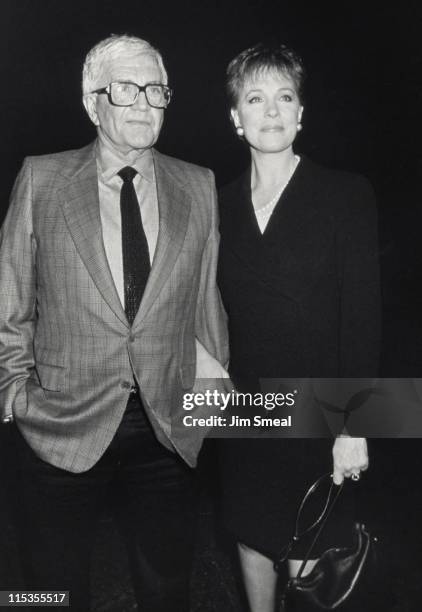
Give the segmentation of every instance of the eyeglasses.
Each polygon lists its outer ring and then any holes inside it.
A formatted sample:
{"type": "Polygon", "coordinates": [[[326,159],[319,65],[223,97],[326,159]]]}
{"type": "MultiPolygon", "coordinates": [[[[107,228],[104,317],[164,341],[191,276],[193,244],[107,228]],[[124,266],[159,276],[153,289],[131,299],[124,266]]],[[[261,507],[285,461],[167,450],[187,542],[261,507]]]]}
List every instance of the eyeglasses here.
{"type": "Polygon", "coordinates": [[[161,84],[149,83],[143,86],[141,86],[133,82],[117,81],[111,83],[106,87],[94,91],[91,93],[103,94],[107,94],[110,104],[123,107],[133,105],[139,96],[140,92],[144,92],[148,103],[151,107],[158,108],[167,108],[171,99],[172,91],[168,86],[161,84]]]}
{"type": "MultiPolygon", "coordinates": [[[[321,529],[332,510],[343,487],[343,482],[340,486],[334,485],[332,478],[332,474],[324,474],[313,483],[306,493],[300,504],[296,518],[295,528],[295,532],[292,538],[283,548],[274,564],[275,569],[278,571],[282,563],[288,559],[291,551],[297,541],[319,525],[321,529]],[[310,515],[306,516],[306,507],[312,495],[319,490],[324,499],[322,511],[317,513],[316,517],[311,518],[314,508],[309,508],[311,511],[310,515]],[[306,527],[302,527],[302,522],[303,518],[305,523],[306,527]]],[[[316,537],[310,549],[312,549],[316,539],[316,537]]]]}

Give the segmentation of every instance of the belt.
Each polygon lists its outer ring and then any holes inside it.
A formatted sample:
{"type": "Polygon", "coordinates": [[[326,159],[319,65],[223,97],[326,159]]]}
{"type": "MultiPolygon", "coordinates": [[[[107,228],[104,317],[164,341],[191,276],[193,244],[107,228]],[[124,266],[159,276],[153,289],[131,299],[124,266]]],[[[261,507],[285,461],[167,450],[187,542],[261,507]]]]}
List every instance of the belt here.
{"type": "Polygon", "coordinates": [[[133,384],[135,385],[132,385],[129,391],[128,403],[129,402],[135,402],[135,401],[139,402],[140,400],[140,390],[138,384],[133,384]]]}
{"type": "Polygon", "coordinates": [[[126,408],[126,412],[131,412],[134,410],[138,411],[140,406],[142,406],[142,403],[139,388],[137,385],[133,385],[129,390],[129,394],[127,400],[126,408]]]}

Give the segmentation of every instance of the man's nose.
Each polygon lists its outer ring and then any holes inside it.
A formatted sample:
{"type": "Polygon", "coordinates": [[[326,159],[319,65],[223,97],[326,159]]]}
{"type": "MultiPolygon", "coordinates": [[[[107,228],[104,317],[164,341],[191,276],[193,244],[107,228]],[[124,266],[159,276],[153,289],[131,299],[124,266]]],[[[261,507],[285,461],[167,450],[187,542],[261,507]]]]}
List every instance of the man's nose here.
{"type": "Polygon", "coordinates": [[[133,103],[133,107],[143,111],[147,110],[151,107],[150,106],[147,100],[145,91],[140,91],[136,100],[134,104],[133,103]]]}

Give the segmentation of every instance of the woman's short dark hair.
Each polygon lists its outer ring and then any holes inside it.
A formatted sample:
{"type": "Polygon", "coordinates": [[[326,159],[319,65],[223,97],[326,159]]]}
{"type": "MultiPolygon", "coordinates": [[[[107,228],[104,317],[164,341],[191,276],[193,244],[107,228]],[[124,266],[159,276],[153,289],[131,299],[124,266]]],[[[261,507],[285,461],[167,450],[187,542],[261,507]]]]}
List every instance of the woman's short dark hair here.
{"type": "Polygon", "coordinates": [[[300,56],[294,51],[285,45],[281,44],[276,44],[268,45],[263,43],[259,43],[239,53],[229,64],[226,73],[227,77],[226,86],[230,105],[233,109],[237,104],[240,93],[243,86],[246,81],[266,72],[271,71],[279,72],[289,77],[293,82],[301,102],[303,99],[303,92],[305,76],[305,70],[300,56]]]}

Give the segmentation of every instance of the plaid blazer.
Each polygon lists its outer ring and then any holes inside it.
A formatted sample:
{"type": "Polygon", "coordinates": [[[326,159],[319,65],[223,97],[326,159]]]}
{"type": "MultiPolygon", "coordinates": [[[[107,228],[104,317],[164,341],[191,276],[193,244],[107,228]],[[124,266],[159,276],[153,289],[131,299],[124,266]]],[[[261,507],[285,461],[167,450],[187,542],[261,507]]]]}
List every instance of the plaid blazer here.
{"type": "Polygon", "coordinates": [[[27,441],[41,459],[70,472],[82,472],[93,466],[108,447],[122,418],[134,375],[139,384],[145,408],[158,438],[165,446],[178,452],[190,465],[194,465],[203,437],[201,430],[181,427],[182,395],[194,385],[196,360],[195,337],[223,364],[229,359],[225,316],[215,282],[218,235],[214,178],[211,171],[153,152],[157,186],[160,223],[157,247],[148,283],[136,318],[130,328],[113,282],[103,246],[94,143],[82,149],[26,159],[14,186],[10,207],[0,234],[0,406],[3,416],[13,413],[17,424],[27,441]]]}

